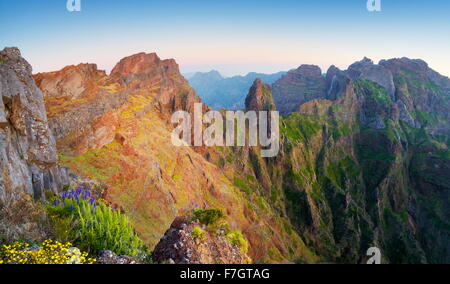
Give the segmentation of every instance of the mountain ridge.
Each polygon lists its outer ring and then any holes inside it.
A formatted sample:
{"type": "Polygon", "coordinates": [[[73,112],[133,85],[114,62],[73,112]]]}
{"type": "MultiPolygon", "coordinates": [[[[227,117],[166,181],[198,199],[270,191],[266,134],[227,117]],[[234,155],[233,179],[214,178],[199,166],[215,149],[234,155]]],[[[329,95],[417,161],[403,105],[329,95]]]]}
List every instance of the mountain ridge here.
{"type": "MultiPolygon", "coordinates": [[[[178,110],[192,112],[194,103],[202,102],[180,73],[175,60],[162,60],[154,53],[140,53],[121,59],[109,76],[98,70],[95,64],[72,65],[56,72],[36,74],[31,78],[31,67],[23,61],[17,48],[1,52],[0,72],[16,79],[0,83],[2,90],[16,84],[20,96],[32,96],[18,104],[2,95],[3,106],[0,111],[0,137],[15,137],[9,132],[33,128],[35,124],[20,116],[15,109],[27,109],[26,101],[37,102],[38,113],[33,113],[27,118],[36,120],[38,132],[51,142],[53,133],[56,141],[47,145],[51,158],[48,163],[23,162],[19,157],[17,143],[6,140],[16,163],[39,176],[49,168],[65,171],[58,164],[69,168],[71,175],[95,180],[106,187],[105,200],[126,213],[139,235],[150,247],[154,247],[177,217],[196,208],[216,208],[223,211],[231,228],[242,232],[249,243],[248,255],[256,262],[289,263],[365,263],[367,248],[380,247],[384,263],[448,263],[450,255],[449,224],[450,127],[449,123],[450,79],[435,72],[423,61],[404,58],[383,60],[377,65],[367,58],[353,64],[344,72],[332,65],[325,76],[317,66],[303,65],[285,75],[272,88],[261,79],[254,79],[246,98],[248,110],[280,109],[285,115],[280,122],[280,154],[273,158],[261,158],[259,147],[176,147],[171,144],[171,114],[178,110]],[[283,100],[284,91],[290,100],[283,100]]],[[[37,193],[49,184],[56,192],[64,186],[57,181],[65,175],[43,178],[54,183],[43,184],[40,189],[17,187],[19,191],[37,193]]],[[[8,178],[10,161],[2,155],[1,165],[8,178]]],[[[27,132],[21,138],[32,143],[31,148],[41,145],[33,142],[33,135],[27,132]]],[[[29,184],[35,180],[29,175],[16,180],[29,184]]],[[[4,189],[10,185],[0,178],[0,189],[4,189]]]]}

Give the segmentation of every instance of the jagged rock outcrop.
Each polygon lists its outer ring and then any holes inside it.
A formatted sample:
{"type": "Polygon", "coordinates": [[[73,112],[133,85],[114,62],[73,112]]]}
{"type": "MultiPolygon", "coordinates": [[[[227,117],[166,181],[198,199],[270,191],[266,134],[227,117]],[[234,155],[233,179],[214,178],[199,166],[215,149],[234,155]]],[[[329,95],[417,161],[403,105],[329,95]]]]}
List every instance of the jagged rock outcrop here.
{"type": "Polygon", "coordinates": [[[250,89],[248,96],[246,98],[245,102],[246,112],[251,110],[256,111],[275,111],[276,109],[274,100],[272,96],[272,90],[270,86],[266,84],[265,85],[261,79],[256,79],[254,83],[250,89]]]}
{"type": "Polygon", "coordinates": [[[179,73],[178,66],[174,60],[161,60],[155,53],[149,54],[141,53],[123,59],[116,65],[108,77],[104,71],[98,70],[96,64],[84,64],[66,67],[57,72],[43,73],[34,76],[38,85],[44,93],[50,126],[57,139],[59,152],[69,155],[80,155],[91,149],[98,149],[114,141],[120,120],[119,113],[122,106],[129,102],[130,94],[139,92],[148,91],[154,94],[153,102],[140,111],[143,116],[154,105],[163,112],[171,113],[177,110],[192,110],[194,103],[200,101],[194,91],[188,87],[187,82],[179,73]]]}
{"type": "Polygon", "coordinates": [[[395,101],[395,93],[396,89],[395,87],[392,73],[387,69],[381,65],[374,64],[372,60],[366,57],[364,59],[351,65],[346,72],[349,76],[351,78],[354,80],[362,79],[371,81],[385,88],[393,101],[395,101]]]}
{"type": "Polygon", "coordinates": [[[322,71],[318,66],[310,65],[302,65],[297,69],[289,72],[273,84],[273,95],[277,108],[280,112],[281,115],[286,115],[296,111],[303,103],[317,99],[325,99],[327,96],[327,84],[326,80],[322,75],[322,71]]]}
{"type": "Polygon", "coordinates": [[[349,84],[351,79],[342,71],[338,68],[336,66],[332,65],[328,70],[326,76],[327,92],[326,99],[334,101],[338,99],[346,90],[346,89],[349,84]]]}
{"type": "Polygon", "coordinates": [[[226,238],[225,231],[215,232],[209,232],[207,228],[199,222],[189,222],[186,217],[177,217],[172,224],[170,228],[165,234],[155,248],[153,255],[153,261],[159,263],[182,264],[250,264],[251,260],[242,249],[237,246],[230,243],[226,238]]]}
{"type": "Polygon", "coordinates": [[[442,134],[447,135],[450,133],[450,126],[448,122],[450,119],[450,112],[448,111],[450,106],[450,78],[441,75],[430,68],[427,63],[421,60],[414,60],[406,58],[398,58],[400,59],[383,60],[379,63],[393,74],[395,80],[397,104],[400,110],[400,119],[409,125],[416,128],[424,127],[436,135],[442,134]]]}
{"type": "Polygon", "coordinates": [[[16,48],[5,48],[0,54],[0,199],[4,199],[6,195],[18,195],[22,193],[32,194],[36,199],[42,197],[44,189],[56,191],[60,190],[67,182],[67,171],[59,167],[55,142],[53,135],[48,125],[43,95],[36,85],[32,77],[32,68],[25,59],[21,57],[20,51],[16,48]]]}

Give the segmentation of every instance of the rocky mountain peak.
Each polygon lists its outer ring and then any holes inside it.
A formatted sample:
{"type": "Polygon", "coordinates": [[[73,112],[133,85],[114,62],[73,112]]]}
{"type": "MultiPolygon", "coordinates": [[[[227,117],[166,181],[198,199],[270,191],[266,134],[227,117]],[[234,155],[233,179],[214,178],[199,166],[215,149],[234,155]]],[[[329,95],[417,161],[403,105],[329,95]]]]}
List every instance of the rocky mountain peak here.
{"type": "Polygon", "coordinates": [[[64,96],[71,99],[77,99],[89,95],[89,92],[94,88],[95,82],[107,76],[105,72],[98,69],[96,64],[81,64],[77,65],[73,65],[65,67],[59,71],[47,73],[41,73],[34,75],[34,79],[44,93],[46,97],[59,97],[64,96]]]}
{"type": "Polygon", "coordinates": [[[293,72],[299,75],[305,76],[307,78],[315,78],[322,77],[322,72],[319,66],[313,65],[309,65],[306,64],[302,65],[296,70],[293,72]]]}
{"type": "Polygon", "coordinates": [[[169,74],[179,73],[179,67],[174,59],[161,60],[156,53],[146,53],[142,52],[134,55],[123,58],[113,69],[111,73],[111,77],[119,77],[126,78],[132,75],[148,75],[154,73],[157,69],[161,69],[169,74]]]}
{"type": "Polygon", "coordinates": [[[395,90],[394,79],[392,73],[388,69],[383,66],[374,64],[372,60],[365,57],[364,59],[351,65],[347,70],[347,74],[354,80],[362,79],[370,81],[378,84],[386,89],[393,100],[395,100],[395,90]]]}
{"type": "Polygon", "coordinates": [[[113,69],[111,73],[112,76],[116,75],[127,76],[131,74],[143,74],[151,72],[155,65],[160,64],[161,60],[156,53],[146,53],[142,52],[131,56],[126,57],[120,60],[113,69]]]}
{"type": "Polygon", "coordinates": [[[313,65],[302,65],[297,69],[289,72],[273,84],[273,97],[276,103],[278,109],[282,115],[287,115],[293,112],[296,112],[301,105],[306,102],[317,99],[326,99],[328,90],[326,81],[322,74],[320,67],[313,65]]]}
{"type": "Polygon", "coordinates": [[[271,87],[267,84],[265,84],[262,80],[258,78],[254,82],[250,90],[245,102],[246,109],[247,111],[251,110],[258,111],[271,111],[276,110],[275,104],[272,95],[272,91],[271,87]]]}

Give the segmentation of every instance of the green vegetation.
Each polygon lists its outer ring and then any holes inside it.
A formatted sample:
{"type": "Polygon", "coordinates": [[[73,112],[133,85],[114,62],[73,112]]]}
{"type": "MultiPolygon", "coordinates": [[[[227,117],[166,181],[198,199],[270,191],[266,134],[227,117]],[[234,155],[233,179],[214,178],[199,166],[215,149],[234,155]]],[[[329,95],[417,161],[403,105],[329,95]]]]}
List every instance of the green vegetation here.
{"type": "Polygon", "coordinates": [[[95,198],[88,197],[87,191],[82,191],[77,195],[69,192],[64,194],[62,198],[56,197],[53,204],[47,206],[47,211],[53,222],[54,231],[57,239],[64,241],[71,241],[78,247],[94,255],[99,253],[104,250],[110,250],[119,255],[125,255],[144,258],[146,249],[144,244],[135,233],[133,228],[127,217],[120,212],[112,209],[102,201],[97,205],[95,198]]]}
{"type": "MultiPolygon", "coordinates": [[[[238,231],[232,231],[228,224],[225,220],[225,216],[222,210],[218,209],[193,209],[190,213],[189,218],[191,222],[198,221],[207,228],[207,231],[213,234],[216,234],[220,232],[225,235],[226,239],[231,244],[236,246],[244,253],[248,252],[249,245],[242,232],[238,231]]],[[[192,230],[191,234],[193,238],[202,242],[204,241],[206,236],[206,232],[201,227],[197,226],[192,230]]]]}
{"type": "Polygon", "coordinates": [[[249,248],[249,244],[247,240],[244,237],[242,233],[243,232],[237,231],[229,233],[227,236],[226,236],[229,242],[239,248],[243,253],[247,253],[249,248]]]}
{"type": "Polygon", "coordinates": [[[346,181],[348,177],[355,178],[360,175],[360,169],[352,159],[351,157],[346,157],[346,158],[334,163],[330,162],[326,170],[327,175],[334,185],[338,188],[342,189],[346,189],[346,181]]]}
{"type": "Polygon", "coordinates": [[[389,105],[393,102],[392,101],[386,89],[378,84],[367,80],[361,79],[359,79],[355,81],[355,83],[356,87],[363,91],[363,92],[371,98],[373,98],[377,103],[385,105],[389,105]]]}
{"type": "Polygon", "coordinates": [[[425,126],[439,122],[438,121],[438,119],[432,113],[425,111],[417,110],[413,113],[413,117],[419,121],[423,126],[425,126]]]}
{"type": "Polygon", "coordinates": [[[197,220],[202,224],[206,225],[207,226],[214,225],[225,217],[223,212],[219,209],[204,209],[206,210],[200,209],[193,209],[191,213],[191,218],[190,216],[191,221],[195,221],[197,220]]]}
{"type": "Polygon", "coordinates": [[[192,230],[191,234],[193,238],[202,242],[205,240],[206,236],[206,232],[204,230],[197,226],[192,230]]]}
{"type": "Polygon", "coordinates": [[[281,126],[280,133],[286,137],[292,142],[298,142],[302,140],[309,140],[310,138],[321,130],[322,126],[318,121],[317,118],[310,116],[297,113],[293,113],[288,117],[282,120],[281,126]]]}

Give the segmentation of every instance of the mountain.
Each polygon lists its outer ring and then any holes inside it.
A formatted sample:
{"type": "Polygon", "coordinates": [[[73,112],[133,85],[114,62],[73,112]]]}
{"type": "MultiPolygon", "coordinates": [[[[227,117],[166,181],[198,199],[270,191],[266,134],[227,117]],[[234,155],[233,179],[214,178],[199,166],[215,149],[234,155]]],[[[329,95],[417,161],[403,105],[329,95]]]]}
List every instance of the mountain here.
{"type": "Polygon", "coordinates": [[[320,70],[312,66],[303,66],[287,75],[274,84],[274,95],[277,89],[277,108],[282,108],[286,115],[281,122],[281,151],[276,159],[260,159],[253,150],[239,154],[236,166],[245,165],[240,170],[242,179],[248,175],[255,176],[256,184],[249,181],[240,186],[243,190],[249,186],[261,194],[268,203],[282,216],[286,216],[294,225],[294,229],[317,254],[327,261],[342,263],[364,263],[366,250],[371,247],[380,247],[385,263],[450,263],[450,257],[450,205],[450,159],[449,144],[450,79],[435,72],[423,61],[404,58],[384,60],[377,64],[366,58],[352,65],[345,72],[332,67],[323,79],[320,70]],[[285,93],[288,102],[282,100],[285,93]]]}
{"type": "MultiPolygon", "coordinates": [[[[450,79],[435,72],[424,61],[405,58],[382,60],[377,64],[366,58],[353,64],[346,71],[331,66],[324,76],[317,66],[305,65],[286,74],[271,86],[258,78],[249,83],[245,105],[246,110],[281,110],[284,114],[280,122],[280,152],[275,158],[261,158],[261,147],[177,147],[173,145],[171,115],[179,110],[192,112],[194,104],[202,101],[180,72],[175,60],[163,60],[153,53],[140,53],[122,59],[108,76],[94,64],[79,64],[54,72],[31,75],[31,67],[14,47],[0,52],[0,140],[1,144],[0,217],[4,216],[5,198],[17,198],[17,193],[30,193],[37,199],[45,199],[44,190],[62,191],[67,183],[78,179],[94,181],[106,190],[101,197],[112,207],[126,214],[138,235],[154,251],[153,260],[164,262],[169,258],[178,263],[248,262],[247,256],[257,263],[367,263],[367,249],[375,246],[381,250],[383,263],[450,263],[450,150],[450,79]],[[225,222],[213,225],[208,220],[218,212],[225,222]],[[205,214],[189,220],[178,218],[190,214],[205,214]]],[[[10,214],[22,218],[22,208],[10,214]]],[[[6,226],[1,218],[0,231],[6,226]]]]}
{"type": "Polygon", "coordinates": [[[5,48],[0,54],[0,179],[0,203],[7,202],[13,198],[28,194],[36,198],[43,198],[44,189],[57,191],[68,183],[67,169],[61,168],[58,164],[57,150],[54,137],[49,128],[44,103],[43,93],[37,87],[32,77],[32,68],[28,62],[21,57],[20,51],[16,48],[5,48]]]}
{"type": "Polygon", "coordinates": [[[290,71],[275,82],[273,84],[273,95],[278,109],[281,115],[285,115],[297,111],[299,106],[306,102],[316,99],[326,98],[327,86],[325,78],[322,75],[321,69],[317,66],[311,65],[301,65],[298,69],[290,71]]]}
{"type": "Polygon", "coordinates": [[[281,77],[286,72],[281,72],[274,74],[270,74],[250,73],[245,76],[236,76],[229,78],[225,78],[217,71],[211,71],[207,73],[197,73],[189,79],[190,85],[194,88],[205,103],[216,109],[221,109],[221,108],[238,110],[244,108],[245,98],[255,79],[260,78],[266,83],[271,84],[281,77]]]}
{"type": "Polygon", "coordinates": [[[272,96],[272,92],[271,87],[267,84],[263,83],[262,79],[256,79],[251,88],[247,97],[245,101],[246,110],[263,111],[272,111],[276,110],[275,104],[272,96]]]}
{"type": "Polygon", "coordinates": [[[282,220],[270,207],[258,208],[235,184],[234,169],[224,170],[226,160],[217,165],[209,162],[221,152],[221,148],[210,151],[205,148],[176,147],[172,144],[171,137],[174,126],[171,122],[171,115],[178,110],[192,111],[194,103],[201,101],[179,72],[178,66],[174,60],[162,60],[155,54],[140,53],[123,59],[116,65],[109,76],[92,64],[82,64],[68,67],[56,72],[35,74],[35,80],[44,93],[50,128],[55,132],[61,164],[69,168],[72,175],[99,181],[107,188],[105,197],[107,201],[127,214],[140,237],[152,248],[156,246],[175,218],[193,208],[193,204],[220,209],[225,212],[232,229],[242,231],[250,244],[248,254],[254,261],[281,262],[291,259],[300,259],[304,262],[317,262],[317,256],[305,246],[300,236],[294,233],[288,220],[282,220]]]}

